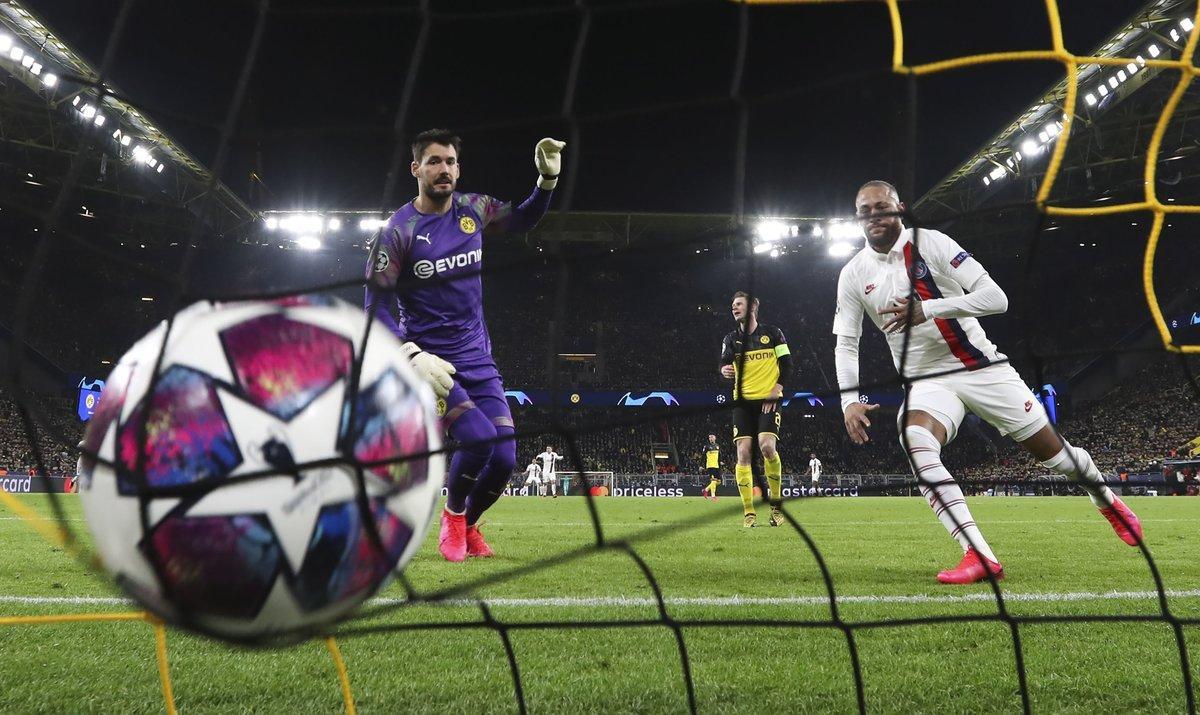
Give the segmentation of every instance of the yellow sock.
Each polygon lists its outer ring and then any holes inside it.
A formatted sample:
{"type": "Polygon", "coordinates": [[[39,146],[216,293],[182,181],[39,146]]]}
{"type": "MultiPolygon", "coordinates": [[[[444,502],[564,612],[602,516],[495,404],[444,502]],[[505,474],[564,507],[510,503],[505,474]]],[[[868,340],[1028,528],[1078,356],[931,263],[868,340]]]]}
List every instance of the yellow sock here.
{"type": "Polygon", "coordinates": [[[735,470],[735,478],[743,505],[744,513],[749,514],[755,513],[753,502],[752,470],[750,465],[736,465],[735,470]]]}
{"type": "Polygon", "coordinates": [[[764,457],[764,472],[768,483],[769,491],[769,500],[772,505],[779,505],[781,502],[781,484],[782,464],[780,456],[776,453],[773,459],[768,459],[764,457]]]}
{"type": "Polygon", "coordinates": [[[710,483],[707,488],[707,489],[711,496],[716,496],[716,489],[718,485],[718,481],[714,479],[710,481],[710,483]]]}

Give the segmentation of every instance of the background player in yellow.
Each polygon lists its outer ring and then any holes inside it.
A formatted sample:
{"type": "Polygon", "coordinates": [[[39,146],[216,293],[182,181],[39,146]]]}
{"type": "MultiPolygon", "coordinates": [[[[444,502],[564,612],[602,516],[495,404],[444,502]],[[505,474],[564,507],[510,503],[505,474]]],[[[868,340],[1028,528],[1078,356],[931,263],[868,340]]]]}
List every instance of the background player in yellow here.
{"type": "Polygon", "coordinates": [[[764,472],[768,482],[771,511],[770,526],[780,526],[784,520],[780,511],[782,463],[776,447],[782,425],[779,401],[783,395],[783,387],[791,366],[790,352],[783,333],[776,327],[760,324],[757,318],[760,301],[739,290],[733,295],[731,311],[738,327],[725,336],[722,347],[720,371],[723,377],[734,380],[733,436],[737,457],[735,476],[744,509],[744,527],[756,527],[756,514],[753,504],[752,464],[752,441],[756,434],[764,462],[764,472]]]}
{"type": "Polygon", "coordinates": [[[716,490],[721,480],[720,470],[719,453],[720,448],[715,434],[709,434],[707,443],[703,447],[705,455],[706,471],[710,479],[708,486],[701,492],[706,499],[710,498],[715,501],[717,498],[716,490]]]}

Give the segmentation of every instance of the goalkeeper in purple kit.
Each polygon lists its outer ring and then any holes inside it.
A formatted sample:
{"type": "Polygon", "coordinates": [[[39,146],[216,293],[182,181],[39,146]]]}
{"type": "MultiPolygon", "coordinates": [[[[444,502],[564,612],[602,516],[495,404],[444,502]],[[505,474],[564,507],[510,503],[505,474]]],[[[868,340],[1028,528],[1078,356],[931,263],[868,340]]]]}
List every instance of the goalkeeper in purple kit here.
{"type": "Polygon", "coordinates": [[[461,171],[458,161],[461,140],[449,131],[436,129],[420,133],[413,142],[411,172],[417,180],[418,196],[398,210],[385,224],[372,247],[367,272],[366,309],[399,337],[415,371],[432,385],[445,409],[441,422],[457,446],[450,463],[445,504],[438,547],[446,560],[460,562],[468,556],[493,556],[477,525],[479,518],[502,494],[516,465],[515,425],[504,394],[502,379],[491,353],[491,342],[483,317],[481,269],[483,260],[482,239],[484,231],[518,233],[532,229],[546,213],[560,171],[563,142],[545,138],[535,146],[535,165],[540,175],[533,193],[519,206],[484,195],[454,191],[461,171]]]}

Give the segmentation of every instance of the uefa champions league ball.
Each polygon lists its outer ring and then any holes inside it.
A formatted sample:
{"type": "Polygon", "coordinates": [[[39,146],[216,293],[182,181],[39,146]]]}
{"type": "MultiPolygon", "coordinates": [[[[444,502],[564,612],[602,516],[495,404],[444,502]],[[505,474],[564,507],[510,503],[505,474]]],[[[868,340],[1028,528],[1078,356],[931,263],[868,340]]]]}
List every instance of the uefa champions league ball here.
{"type": "Polygon", "coordinates": [[[277,301],[196,304],[178,313],[168,334],[166,322],[138,341],[116,364],[85,436],[78,471],[85,517],[104,565],[127,594],[167,621],[231,640],[250,640],[311,633],[347,615],[375,593],[412,557],[427,530],[444,476],[440,442],[433,392],[412,372],[398,342],[382,324],[373,324],[364,354],[365,311],[333,298],[298,297],[277,301]]]}

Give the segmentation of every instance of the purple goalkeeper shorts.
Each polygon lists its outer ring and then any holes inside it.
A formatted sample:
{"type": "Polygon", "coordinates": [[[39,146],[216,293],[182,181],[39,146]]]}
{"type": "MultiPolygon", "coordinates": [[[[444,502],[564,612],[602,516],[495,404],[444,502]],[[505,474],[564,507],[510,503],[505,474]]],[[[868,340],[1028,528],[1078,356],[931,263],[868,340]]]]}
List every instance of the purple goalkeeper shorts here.
{"type": "Polygon", "coordinates": [[[445,400],[446,407],[443,418],[443,424],[447,427],[465,411],[472,406],[477,407],[497,426],[514,427],[512,414],[504,394],[503,382],[497,367],[488,355],[484,360],[473,363],[454,362],[455,367],[454,384],[445,400]]]}

